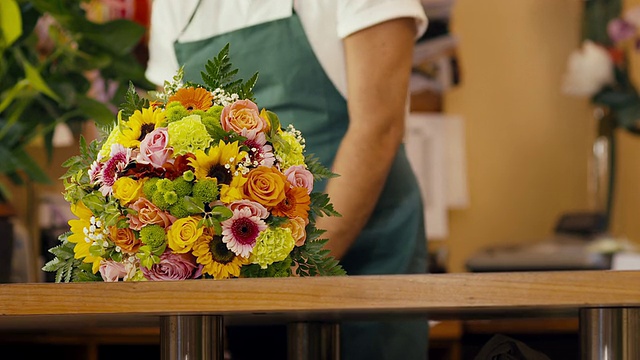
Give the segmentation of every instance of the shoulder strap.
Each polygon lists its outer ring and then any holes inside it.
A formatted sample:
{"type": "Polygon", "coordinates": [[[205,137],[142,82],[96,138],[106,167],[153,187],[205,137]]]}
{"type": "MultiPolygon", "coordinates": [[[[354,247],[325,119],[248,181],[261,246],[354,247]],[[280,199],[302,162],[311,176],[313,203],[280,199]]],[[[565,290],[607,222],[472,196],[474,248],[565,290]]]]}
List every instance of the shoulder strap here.
{"type": "Polygon", "coordinates": [[[192,22],[202,2],[202,0],[198,0],[198,1],[188,21],[176,38],[176,41],[183,35],[188,28],[192,22]]]}

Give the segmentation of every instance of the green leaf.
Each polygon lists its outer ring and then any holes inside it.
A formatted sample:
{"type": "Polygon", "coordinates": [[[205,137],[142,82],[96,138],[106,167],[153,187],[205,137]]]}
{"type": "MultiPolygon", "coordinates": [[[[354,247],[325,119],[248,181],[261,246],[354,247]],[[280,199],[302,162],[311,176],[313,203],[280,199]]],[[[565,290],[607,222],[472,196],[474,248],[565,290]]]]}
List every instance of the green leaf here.
{"type": "Polygon", "coordinates": [[[140,40],[145,32],[145,28],[134,22],[122,19],[118,19],[102,24],[93,24],[91,31],[83,34],[85,38],[106,49],[110,52],[117,55],[124,55],[130,53],[140,40]]]}
{"type": "Polygon", "coordinates": [[[90,209],[94,214],[100,213],[104,210],[105,202],[104,197],[95,193],[91,193],[86,196],[82,199],[82,201],[86,207],[90,209]]]}
{"type": "Polygon", "coordinates": [[[311,154],[305,157],[305,164],[307,165],[307,169],[312,173],[314,177],[314,181],[318,181],[330,178],[338,177],[339,175],[334,173],[324,166],[316,156],[311,154]]]}
{"type": "Polygon", "coordinates": [[[31,86],[35,89],[44,94],[57,101],[60,101],[60,99],[49,87],[41,76],[39,71],[28,62],[25,60],[22,64],[24,68],[26,78],[31,86]]]}
{"type": "Polygon", "coordinates": [[[341,217],[341,214],[336,211],[333,206],[330,202],[329,196],[324,193],[314,192],[310,194],[311,201],[310,206],[310,213],[314,216],[318,216],[323,217],[324,215],[331,216],[341,217]]]}
{"type": "MultiPolygon", "coordinates": [[[[23,149],[14,149],[12,152],[15,163],[17,169],[24,171],[29,177],[33,181],[44,184],[51,184],[51,181],[49,177],[41,168],[33,158],[23,149]]],[[[7,160],[6,158],[3,158],[3,162],[7,160]]]]}
{"type": "Polygon", "coordinates": [[[228,219],[232,217],[233,213],[230,209],[225,206],[216,206],[214,207],[213,207],[210,213],[214,216],[220,221],[223,221],[228,219]]]}
{"type": "Polygon", "coordinates": [[[123,119],[127,119],[137,110],[141,110],[144,108],[149,106],[149,102],[147,99],[143,99],[139,96],[133,83],[129,81],[129,86],[125,96],[125,102],[120,106],[121,110],[119,117],[123,119]]]}
{"type": "Polygon", "coordinates": [[[77,104],[80,110],[88,117],[94,121],[100,126],[104,126],[114,124],[116,119],[115,115],[104,103],[91,98],[84,95],[79,95],[77,98],[77,104]]]}
{"type": "Polygon", "coordinates": [[[2,0],[0,3],[0,34],[2,37],[3,42],[0,42],[0,46],[7,47],[14,43],[22,34],[22,19],[20,9],[16,1],[14,0],[2,0]]]}

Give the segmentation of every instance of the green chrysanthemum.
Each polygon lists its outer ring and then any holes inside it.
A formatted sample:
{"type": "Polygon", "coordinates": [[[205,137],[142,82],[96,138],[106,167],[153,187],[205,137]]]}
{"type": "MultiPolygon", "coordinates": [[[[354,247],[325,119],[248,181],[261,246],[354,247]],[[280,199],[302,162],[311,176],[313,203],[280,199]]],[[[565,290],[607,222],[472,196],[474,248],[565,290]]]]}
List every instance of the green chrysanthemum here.
{"type": "Polygon", "coordinates": [[[174,217],[179,218],[184,218],[192,214],[188,211],[185,205],[185,201],[182,197],[174,204],[170,206],[169,211],[174,217]]]}
{"type": "Polygon", "coordinates": [[[281,144],[280,142],[275,142],[274,145],[277,154],[280,159],[281,163],[281,168],[286,169],[291,166],[298,165],[304,165],[304,160],[305,160],[303,152],[304,150],[301,144],[297,141],[296,136],[288,132],[284,132],[279,135],[285,144],[281,144]]]}
{"type": "Polygon", "coordinates": [[[201,120],[201,117],[197,115],[190,115],[178,121],[172,122],[168,125],[169,142],[169,146],[173,147],[175,155],[183,155],[187,153],[194,153],[198,150],[205,150],[210,144],[212,140],[201,120]]]}
{"type": "Polygon", "coordinates": [[[143,188],[143,193],[147,199],[151,199],[156,191],[157,191],[157,183],[160,179],[161,178],[152,177],[154,178],[149,178],[144,184],[142,190],[143,188]]]}
{"type": "Polygon", "coordinates": [[[182,177],[179,177],[173,180],[173,189],[176,193],[179,198],[181,198],[190,194],[191,194],[193,184],[182,177]]]}
{"type": "Polygon", "coordinates": [[[213,178],[206,178],[197,181],[194,185],[192,190],[193,196],[197,201],[204,203],[209,203],[217,199],[219,194],[217,181],[213,178]]]}
{"type": "Polygon", "coordinates": [[[163,245],[166,238],[165,229],[158,225],[145,225],[140,231],[140,239],[144,244],[148,245],[153,248],[155,248],[163,245]]]}
{"type": "Polygon", "coordinates": [[[173,101],[168,104],[165,110],[165,117],[169,123],[177,121],[181,119],[190,115],[189,113],[179,101],[173,101]]]}
{"type": "Polygon", "coordinates": [[[260,233],[256,240],[256,244],[252,250],[252,253],[249,259],[251,263],[258,264],[262,269],[266,269],[271,264],[275,262],[282,261],[289,255],[295,245],[295,241],[289,228],[269,228],[268,229],[260,233]]]}

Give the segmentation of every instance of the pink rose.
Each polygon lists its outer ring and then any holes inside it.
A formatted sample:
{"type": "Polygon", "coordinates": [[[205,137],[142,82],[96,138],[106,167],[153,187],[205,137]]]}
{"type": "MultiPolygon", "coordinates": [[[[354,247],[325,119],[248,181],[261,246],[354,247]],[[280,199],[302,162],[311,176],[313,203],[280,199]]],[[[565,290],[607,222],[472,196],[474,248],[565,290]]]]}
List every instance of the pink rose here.
{"type": "Polygon", "coordinates": [[[136,161],[143,164],[150,164],[157,168],[161,167],[171,156],[173,152],[172,148],[167,148],[168,140],[168,135],[167,128],[157,128],[146,135],[140,143],[140,152],[137,157],[136,161]]]}
{"type": "Polygon", "coordinates": [[[99,271],[103,281],[108,282],[116,282],[120,279],[125,277],[127,274],[124,264],[116,262],[112,260],[102,260],[100,264],[99,271]]]}
{"type": "Polygon", "coordinates": [[[309,195],[313,189],[313,174],[302,165],[296,165],[290,167],[285,170],[284,174],[293,187],[302,187],[306,188],[309,195]]]}
{"type": "Polygon", "coordinates": [[[142,272],[146,279],[154,281],[171,280],[184,280],[199,277],[201,274],[201,270],[196,263],[195,258],[190,254],[175,254],[170,251],[165,251],[160,257],[160,262],[153,265],[150,270],[142,266],[142,272]]]}
{"type": "Polygon", "coordinates": [[[261,118],[256,104],[249,100],[237,100],[232,104],[225,107],[222,111],[220,120],[222,128],[226,131],[234,131],[237,133],[241,133],[244,128],[250,131],[255,130],[256,132],[260,132],[267,128],[268,125],[265,119],[261,118]]]}
{"type": "Polygon", "coordinates": [[[228,206],[232,211],[236,212],[236,210],[240,210],[246,208],[250,210],[252,216],[256,216],[262,219],[266,219],[269,215],[268,210],[262,205],[256,202],[246,199],[235,201],[228,206]]]}
{"type": "Polygon", "coordinates": [[[127,215],[128,221],[132,230],[139,230],[144,226],[148,224],[155,224],[167,228],[175,221],[175,217],[163,211],[147,199],[141,197],[129,206],[129,207],[137,212],[137,214],[131,214],[127,215]]]}

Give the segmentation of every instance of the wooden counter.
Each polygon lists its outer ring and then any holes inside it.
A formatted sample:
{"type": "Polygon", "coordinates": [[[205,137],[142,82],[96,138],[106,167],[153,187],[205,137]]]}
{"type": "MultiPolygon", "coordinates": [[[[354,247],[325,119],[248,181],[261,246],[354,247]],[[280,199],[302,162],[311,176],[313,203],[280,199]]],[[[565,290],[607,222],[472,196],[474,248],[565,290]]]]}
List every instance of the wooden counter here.
{"type": "MultiPolygon", "coordinates": [[[[229,322],[335,322],[344,319],[420,316],[431,319],[478,319],[582,316],[585,311],[622,310],[624,317],[633,316],[631,324],[640,324],[635,311],[640,308],[640,271],[574,271],[560,272],[503,273],[363,276],[266,279],[200,280],[173,282],[39,284],[0,284],[0,329],[22,331],[49,328],[136,326],[157,325],[166,319],[209,316],[229,322]]],[[[580,326],[585,338],[596,336],[603,324],[595,323],[594,317],[586,313],[580,326]]],[[[162,342],[169,342],[177,333],[162,329],[162,342]]],[[[625,331],[640,331],[626,325],[625,331]]]]}

